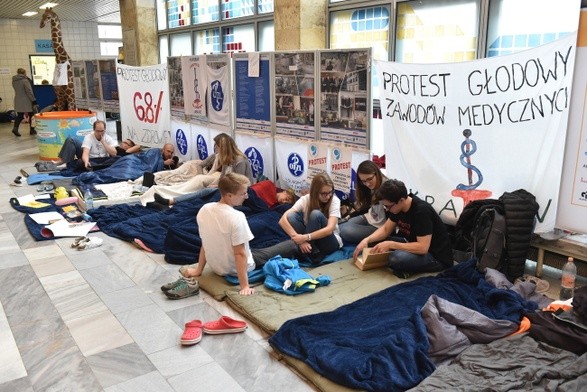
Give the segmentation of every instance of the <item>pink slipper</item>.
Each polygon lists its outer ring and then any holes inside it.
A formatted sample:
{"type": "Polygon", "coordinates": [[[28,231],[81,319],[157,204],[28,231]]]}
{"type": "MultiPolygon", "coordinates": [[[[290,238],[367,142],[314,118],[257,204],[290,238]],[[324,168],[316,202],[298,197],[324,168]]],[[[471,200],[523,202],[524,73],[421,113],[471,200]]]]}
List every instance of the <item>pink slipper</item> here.
{"type": "Polygon", "coordinates": [[[247,328],[247,324],[245,321],[237,320],[231,318],[227,316],[223,316],[217,320],[204,323],[203,328],[204,333],[211,334],[220,334],[237,333],[245,331],[247,328]]]}
{"type": "Polygon", "coordinates": [[[201,340],[202,336],[202,329],[203,323],[199,320],[194,320],[185,324],[185,329],[183,333],[180,341],[182,345],[192,345],[196,344],[201,340]]]}

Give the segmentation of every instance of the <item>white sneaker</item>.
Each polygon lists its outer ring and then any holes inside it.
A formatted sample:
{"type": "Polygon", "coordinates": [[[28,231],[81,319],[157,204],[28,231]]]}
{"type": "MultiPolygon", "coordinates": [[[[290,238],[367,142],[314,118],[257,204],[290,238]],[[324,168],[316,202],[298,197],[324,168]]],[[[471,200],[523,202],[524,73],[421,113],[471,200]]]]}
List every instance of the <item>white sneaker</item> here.
{"type": "Polygon", "coordinates": [[[77,246],[78,250],[89,249],[98,247],[102,245],[103,241],[102,239],[98,237],[94,237],[90,238],[88,236],[89,240],[83,242],[79,245],[77,246]]]}

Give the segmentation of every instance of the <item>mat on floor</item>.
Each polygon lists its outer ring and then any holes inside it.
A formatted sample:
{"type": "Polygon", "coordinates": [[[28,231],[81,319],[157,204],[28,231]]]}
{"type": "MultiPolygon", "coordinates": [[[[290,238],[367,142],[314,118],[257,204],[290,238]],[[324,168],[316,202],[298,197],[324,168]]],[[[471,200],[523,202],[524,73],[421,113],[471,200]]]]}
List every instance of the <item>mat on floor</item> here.
{"type": "Polygon", "coordinates": [[[317,288],[314,292],[291,296],[276,292],[264,286],[255,287],[255,294],[251,296],[240,296],[237,289],[225,290],[226,300],[229,305],[252,321],[270,334],[274,334],[285,321],[305,315],[329,311],[367,296],[388,287],[424,276],[423,274],[417,275],[412,279],[401,279],[392,274],[389,269],[383,268],[361,271],[354,264],[352,260],[345,260],[307,270],[314,278],[323,275],[331,276],[332,282],[327,286],[317,288]]]}

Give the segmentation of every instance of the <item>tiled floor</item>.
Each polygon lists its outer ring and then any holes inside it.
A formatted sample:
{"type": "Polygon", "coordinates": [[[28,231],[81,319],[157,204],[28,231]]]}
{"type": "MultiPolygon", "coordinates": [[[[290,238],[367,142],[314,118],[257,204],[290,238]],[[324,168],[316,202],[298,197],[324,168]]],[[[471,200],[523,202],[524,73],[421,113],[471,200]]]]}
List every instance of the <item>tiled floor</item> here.
{"type": "MultiPolygon", "coordinates": [[[[105,241],[102,247],[78,252],[70,247],[71,238],[37,242],[29,234],[23,222],[23,214],[14,210],[8,202],[9,198],[37,192],[33,186],[15,187],[9,185],[19,173],[20,167],[35,173],[33,165],[38,159],[38,150],[35,138],[29,136],[26,126],[21,126],[22,137],[16,138],[10,132],[11,124],[0,124],[0,257],[0,392],[5,391],[158,391],[313,391],[313,387],[276,359],[267,343],[267,335],[253,325],[243,334],[204,337],[197,346],[183,347],[178,343],[184,323],[192,319],[213,320],[222,314],[243,318],[224,303],[217,302],[205,293],[178,301],[167,300],[158,289],[160,285],[175,279],[177,266],[167,264],[161,255],[146,253],[125,242],[97,233],[105,241]]],[[[545,266],[545,275],[551,283],[550,297],[558,297],[560,271],[545,266]]],[[[527,273],[533,273],[536,263],[527,262],[527,273]]]]}
{"type": "Polygon", "coordinates": [[[205,336],[196,346],[182,347],[179,342],[184,323],[192,319],[213,320],[222,315],[244,318],[225,304],[216,301],[202,291],[198,296],[176,301],[168,300],[159,289],[160,285],[176,279],[178,266],[166,264],[162,255],[144,252],[126,242],[97,233],[93,234],[104,239],[104,244],[98,248],[82,251],[70,248],[71,238],[36,242],[28,232],[23,221],[24,215],[11,207],[8,201],[11,197],[37,193],[34,186],[13,187],[9,185],[19,173],[20,167],[35,173],[33,165],[39,159],[36,139],[28,134],[28,125],[21,125],[22,137],[17,138],[10,132],[12,124],[0,124],[0,391],[109,391],[158,391],[313,391],[312,387],[275,357],[267,343],[267,335],[252,324],[244,334],[205,336]]]}

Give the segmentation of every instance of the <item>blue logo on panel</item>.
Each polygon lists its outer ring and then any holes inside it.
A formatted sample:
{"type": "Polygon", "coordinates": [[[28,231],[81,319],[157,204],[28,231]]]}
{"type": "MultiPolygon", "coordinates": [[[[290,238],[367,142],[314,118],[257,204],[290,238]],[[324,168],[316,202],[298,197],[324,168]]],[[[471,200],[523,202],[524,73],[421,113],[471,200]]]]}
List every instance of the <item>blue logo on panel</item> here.
{"type": "Polygon", "coordinates": [[[288,157],[287,163],[289,172],[294,176],[297,177],[301,176],[304,172],[304,165],[303,161],[300,156],[296,153],[291,153],[288,157]]]}
{"type": "Polygon", "coordinates": [[[196,139],[196,143],[198,155],[199,159],[202,160],[206,159],[208,156],[208,150],[206,141],[203,136],[199,134],[196,139]]]}
{"type": "Polygon", "coordinates": [[[178,148],[180,154],[184,156],[187,154],[188,150],[188,143],[186,134],[184,133],[182,129],[177,129],[176,134],[176,144],[178,148]]]}
{"type": "Polygon", "coordinates": [[[221,83],[219,80],[216,80],[211,83],[211,96],[212,106],[214,110],[218,112],[222,110],[223,106],[224,99],[224,95],[221,83]]]}
{"type": "Polygon", "coordinates": [[[253,174],[253,178],[258,178],[264,171],[264,163],[263,158],[261,152],[254,147],[250,147],[245,150],[245,154],[248,158],[250,162],[252,168],[253,174]]]}

